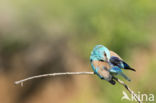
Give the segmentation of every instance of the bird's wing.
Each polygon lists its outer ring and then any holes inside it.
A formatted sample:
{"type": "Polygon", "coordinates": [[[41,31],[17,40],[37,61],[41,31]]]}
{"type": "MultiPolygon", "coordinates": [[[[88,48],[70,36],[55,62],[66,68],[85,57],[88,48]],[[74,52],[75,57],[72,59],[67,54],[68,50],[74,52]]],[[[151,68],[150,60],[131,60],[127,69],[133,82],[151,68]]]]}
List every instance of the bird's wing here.
{"type": "Polygon", "coordinates": [[[110,63],[114,65],[114,66],[118,66],[120,68],[127,69],[128,71],[128,69],[133,71],[137,71],[136,70],[132,68],[125,62],[121,59],[119,55],[112,51],[110,51],[111,54],[110,63]]]}
{"type": "Polygon", "coordinates": [[[110,71],[112,73],[118,74],[119,73],[123,71],[119,68],[120,67],[115,66],[111,68],[110,71]]]}
{"type": "Polygon", "coordinates": [[[124,69],[128,69],[133,71],[137,71],[136,70],[130,67],[126,62],[122,61],[123,65],[124,65],[124,69]]]}
{"type": "Polygon", "coordinates": [[[110,50],[111,58],[113,56],[118,57],[121,61],[122,59],[118,54],[113,51],[110,50]]]}

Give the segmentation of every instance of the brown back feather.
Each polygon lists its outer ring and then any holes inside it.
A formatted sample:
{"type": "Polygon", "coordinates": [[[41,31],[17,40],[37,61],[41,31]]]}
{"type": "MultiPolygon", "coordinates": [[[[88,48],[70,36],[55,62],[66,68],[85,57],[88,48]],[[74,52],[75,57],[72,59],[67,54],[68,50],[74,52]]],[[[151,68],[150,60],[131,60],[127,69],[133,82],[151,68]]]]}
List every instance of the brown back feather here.
{"type": "Polygon", "coordinates": [[[111,56],[113,56],[117,57],[121,60],[123,60],[118,54],[113,51],[110,51],[111,56]]]}

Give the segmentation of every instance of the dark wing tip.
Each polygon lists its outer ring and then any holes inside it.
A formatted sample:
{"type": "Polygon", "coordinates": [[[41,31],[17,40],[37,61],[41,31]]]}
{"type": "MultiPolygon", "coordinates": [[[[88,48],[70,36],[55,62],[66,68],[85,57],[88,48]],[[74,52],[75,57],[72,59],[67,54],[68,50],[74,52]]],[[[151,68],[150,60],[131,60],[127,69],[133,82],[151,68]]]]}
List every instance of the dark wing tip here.
{"type": "Polygon", "coordinates": [[[130,67],[126,62],[122,61],[124,65],[125,68],[123,69],[128,69],[136,72],[136,70],[130,67]]]}
{"type": "Polygon", "coordinates": [[[136,72],[136,70],[132,68],[129,69],[131,70],[135,72],[136,72]]]}

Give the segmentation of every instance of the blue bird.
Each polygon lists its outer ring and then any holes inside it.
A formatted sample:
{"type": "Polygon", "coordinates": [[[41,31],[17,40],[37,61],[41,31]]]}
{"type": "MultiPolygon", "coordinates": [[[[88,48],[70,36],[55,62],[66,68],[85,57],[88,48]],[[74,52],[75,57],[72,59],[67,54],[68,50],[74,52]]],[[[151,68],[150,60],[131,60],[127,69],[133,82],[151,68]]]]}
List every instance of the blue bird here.
{"type": "Polygon", "coordinates": [[[106,80],[110,83],[114,85],[115,85],[115,80],[114,82],[113,77],[116,75],[120,75],[126,79],[126,80],[130,81],[130,79],[125,75],[121,69],[127,69],[135,71],[135,70],[128,65],[128,64],[123,61],[119,55],[114,52],[109,50],[109,49],[102,45],[98,45],[94,47],[90,57],[91,66],[95,74],[96,74],[102,79],[106,80]]]}
{"type": "Polygon", "coordinates": [[[91,66],[95,74],[97,74],[97,76],[98,76],[102,79],[106,80],[110,83],[114,85],[115,83],[115,81],[114,81],[112,76],[110,72],[111,67],[109,63],[109,60],[111,56],[110,57],[110,52],[105,46],[101,45],[98,45],[94,47],[92,52],[91,53],[90,60],[91,66]]]}

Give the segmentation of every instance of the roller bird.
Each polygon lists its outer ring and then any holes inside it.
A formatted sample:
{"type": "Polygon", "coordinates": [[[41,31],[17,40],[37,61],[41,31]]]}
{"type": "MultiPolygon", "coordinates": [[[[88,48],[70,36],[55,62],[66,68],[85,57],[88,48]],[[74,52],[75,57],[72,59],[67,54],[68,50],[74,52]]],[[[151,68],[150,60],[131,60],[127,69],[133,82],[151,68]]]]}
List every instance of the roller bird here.
{"type": "Polygon", "coordinates": [[[119,75],[123,76],[126,80],[130,81],[130,79],[125,75],[121,69],[129,69],[134,71],[134,69],[130,68],[130,66],[121,59],[119,55],[114,52],[109,50],[109,49],[102,45],[96,45],[93,49],[90,56],[90,60],[91,66],[95,74],[102,79],[103,79],[114,85],[115,85],[114,76],[119,74],[119,75]]]}
{"type": "Polygon", "coordinates": [[[103,79],[114,85],[115,83],[115,81],[114,81],[110,72],[111,66],[109,63],[109,61],[111,57],[110,52],[105,46],[101,45],[96,45],[93,49],[90,56],[90,60],[91,66],[95,74],[102,79],[103,79]]]}

